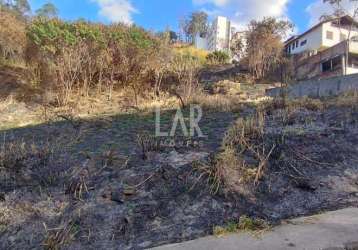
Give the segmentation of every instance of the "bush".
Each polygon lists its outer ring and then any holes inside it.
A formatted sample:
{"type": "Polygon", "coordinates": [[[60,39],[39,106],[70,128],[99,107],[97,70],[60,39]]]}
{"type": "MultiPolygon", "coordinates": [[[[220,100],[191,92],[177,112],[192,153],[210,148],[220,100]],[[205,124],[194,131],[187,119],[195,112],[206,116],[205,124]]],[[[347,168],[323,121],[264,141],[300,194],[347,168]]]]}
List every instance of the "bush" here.
{"type": "Polygon", "coordinates": [[[27,29],[29,44],[27,56],[29,63],[36,64],[40,72],[42,84],[47,88],[49,83],[54,83],[50,87],[59,93],[58,102],[61,106],[69,103],[71,95],[76,92],[84,96],[88,96],[91,89],[95,88],[100,91],[104,88],[108,91],[109,99],[114,88],[128,88],[132,90],[134,102],[137,104],[138,95],[144,92],[145,88],[149,88],[152,77],[152,67],[157,66],[153,62],[159,59],[157,55],[159,48],[159,41],[149,33],[138,27],[119,24],[108,26],[80,21],[76,22],[67,22],[57,19],[49,19],[38,18],[33,21],[27,29]]]}
{"type": "Polygon", "coordinates": [[[265,137],[264,129],[265,127],[265,117],[262,112],[258,112],[255,116],[244,119],[240,118],[229,128],[223,140],[221,150],[209,164],[198,164],[193,168],[201,173],[201,176],[206,176],[211,184],[211,190],[214,194],[220,191],[227,193],[237,193],[243,195],[253,195],[249,192],[255,191],[266,173],[268,165],[271,155],[277,146],[265,137]]]}
{"type": "Polygon", "coordinates": [[[220,51],[214,51],[206,56],[206,60],[208,64],[225,64],[229,62],[230,58],[230,57],[226,52],[220,51]]]}
{"type": "Polygon", "coordinates": [[[7,61],[16,61],[22,59],[26,44],[25,23],[21,20],[14,14],[8,11],[0,10],[0,60],[7,61]]]}
{"type": "Polygon", "coordinates": [[[193,94],[198,85],[198,71],[205,62],[206,52],[189,46],[172,50],[169,44],[138,26],[121,24],[106,25],[82,21],[70,22],[55,18],[51,19],[39,17],[35,18],[28,22],[17,20],[9,11],[8,18],[0,14],[0,51],[4,56],[13,58],[16,53],[25,60],[31,72],[31,86],[44,91],[44,102],[51,105],[77,107],[79,97],[88,98],[92,95],[101,94],[107,94],[108,100],[112,100],[112,93],[117,90],[130,93],[133,97],[129,101],[128,106],[138,106],[138,102],[141,97],[159,97],[161,91],[171,92],[174,88],[176,96],[185,101],[193,94]],[[9,22],[16,24],[12,26],[9,22]]]}
{"type": "Polygon", "coordinates": [[[206,58],[208,54],[208,52],[204,50],[198,49],[193,46],[183,46],[175,49],[176,54],[182,55],[186,55],[191,56],[196,58],[200,64],[205,64],[206,62],[206,58]]]}
{"type": "MultiPolygon", "coordinates": [[[[175,89],[176,95],[180,95],[181,101],[188,101],[195,93],[199,88],[198,78],[199,70],[201,65],[199,60],[197,57],[187,54],[178,54],[173,57],[171,62],[170,73],[174,76],[176,84],[175,89]]],[[[181,104],[184,106],[184,103],[181,104]]]]}

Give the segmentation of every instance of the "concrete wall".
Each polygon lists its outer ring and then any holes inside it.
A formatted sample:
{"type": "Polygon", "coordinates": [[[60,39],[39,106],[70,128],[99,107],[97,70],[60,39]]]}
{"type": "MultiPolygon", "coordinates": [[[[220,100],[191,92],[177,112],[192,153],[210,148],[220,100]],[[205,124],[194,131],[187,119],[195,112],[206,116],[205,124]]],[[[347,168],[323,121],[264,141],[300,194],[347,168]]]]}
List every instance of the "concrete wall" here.
{"type": "Polygon", "coordinates": [[[204,50],[208,50],[208,48],[207,39],[205,38],[200,37],[200,35],[197,35],[195,38],[195,42],[194,40],[195,46],[196,48],[204,50]]]}
{"type": "Polygon", "coordinates": [[[358,73],[353,75],[343,76],[326,79],[320,80],[311,80],[299,82],[286,88],[277,88],[266,90],[266,96],[277,97],[283,94],[283,90],[286,94],[290,98],[306,97],[305,96],[314,98],[338,95],[352,90],[358,90],[358,73]]]}

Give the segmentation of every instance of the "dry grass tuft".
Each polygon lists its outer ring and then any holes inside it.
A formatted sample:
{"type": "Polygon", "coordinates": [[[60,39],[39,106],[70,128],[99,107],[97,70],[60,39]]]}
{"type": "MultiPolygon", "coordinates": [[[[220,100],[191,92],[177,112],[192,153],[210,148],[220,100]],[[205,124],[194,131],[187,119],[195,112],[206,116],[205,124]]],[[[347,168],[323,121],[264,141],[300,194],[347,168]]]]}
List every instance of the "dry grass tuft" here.
{"type": "Polygon", "coordinates": [[[150,152],[160,151],[160,144],[156,137],[147,133],[139,133],[137,136],[137,143],[141,151],[141,155],[142,159],[146,160],[147,158],[147,154],[150,152]]]}
{"type": "Polygon", "coordinates": [[[47,186],[56,184],[58,180],[58,176],[52,171],[49,168],[54,159],[55,152],[59,151],[57,143],[51,143],[48,141],[35,144],[36,143],[27,142],[23,140],[11,141],[7,141],[4,135],[3,141],[0,145],[0,180],[2,185],[11,189],[17,186],[32,185],[36,185],[47,186]]]}
{"type": "Polygon", "coordinates": [[[72,198],[76,200],[82,201],[84,197],[84,195],[89,193],[89,188],[88,184],[89,178],[89,171],[86,165],[85,163],[84,165],[76,168],[72,171],[67,187],[65,194],[71,195],[72,198]]]}
{"type": "Polygon", "coordinates": [[[268,222],[262,219],[252,218],[249,217],[245,215],[240,217],[239,222],[232,221],[227,223],[225,226],[217,226],[213,228],[213,234],[218,237],[221,237],[227,234],[243,232],[250,232],[255,233],[256,236],[258,233],[262,233],[270,229],[270,226],[268,222]]]}
{"type": "MultiPolygon", "coordinates": [[[[163,92],[157,97],[151,94],[147,94],[142,97],[138,97],[138,102],[136,106],[133,99],[128,94],[128,90],[119,90],[112,93],[111,99],[104,93],[91,92],[90,96],[84,96],[75,91],[68,96],[68,103],[63,106],[57,106],[55,94],[47,93],[43,99],[49,99],[36,104],[30,105],[26,103],[17,101],[14,97],[10,96],[4,100],[0,100],[0,112],[2,115],[0,118],[0,130],[4,130],[9,129],[44,123],[54,123],[62,120],[66,120],[73,124],[77,124],[79,120],[121,114],[129,114],[141,112],[153,112],[158,106],[164,109],[173,109],[179,107],[180,103],[176,97],[163,92]]],[[[30,95],[25,98],[30,99],[30,95]]]]}
{"type": "Polygon", "coordinates": [[[268,115],[273,115],[274,118],[279,120],[284,126],[292,124],[295,120],[296,115],[303,110],[318,112],[322,112],[326,107],[326,103],[319,99],[303,98],[299,99],[289,100],[285,98],[276,98],[258,105],[258,111],[268,115]]]}
{"type": "Polygon", "coordinates": [[[225,189],[227,187],[240,186],[243,179],[251,178],[252,174],[244,165],[244,162],[238,156],[235,150],[231,148],[227,148],[219,154],[208,164],[198,162],[193,165],[194,170],[200,173],[199,177],[197,178],[197,182],[204,178],[207,179],[210,186],[210,192],[213,194],[217,194],[221,189],[225,189]]]}
{"type": "Polygon", "coordinates": [[[224,235],[230,234],[237,233],[239,232],[238,227],[238,223],[234,221],[230,222],[229,222],[224,226],[216,226],[213,228],[213,232],[214,236],[219,237],[226,236],[224,235]]]}
{"type": "Polygon", "coordinates": [[[254,117],[250,117],[245,119],[239,118],[228,130],[223,140],[223,147],[234,147],[238,145],[244,145],[245,143],[249,143],[255,140],[263,137],[264,131],[265,121],[265,117],[262,112],[258,111],[254,117]]]}
{"type": "Polygon", "coordinates": [[[241,86],[240,83],[233,82],[226,80],[222,81],[220,81],[216,83],[211,86],[213,94],[220,94],[224,95],[233,96],[242,94],[241,86]]]}
{"type": "Polygon", "coordinates": [[[358,91],[351,91],[334,98],[328,102],[329,105],[341,107],[346,107],[354,109],[357,109],[358,107],[358,91]]]}
{"type": "Polygon", "coordinates": [[[33,111],[28,108],[25,103],[18,101],[11,95],[4,99],[0,99],[0,130],[5,130],[10,129],[16,127],[22,127],[27,126],[31,124],[37,124],[41,123],[41,118],[38,111],[33,111]]]}
{"type": "Polygon", "coordinates": [[[11,225],[13,217],[13,209],[11,209],[7,207],[0,207],[0,234],[6,231],[7,227],[10,225],[11,225]]]}
{"type": "Polygon", "coordinates": [[[6,142],[4,138],[4,141],[1,146],[0,149],[0,168],[3,169],[15,171],[20,171],[18,170],[26,166],[24,166],[24,161],[30,157],[31,157],[32,153],[29,149],[32,149],[32,147],[28,148],[25,142],[6,142]]]}
{"type": "Polygon", "coordinates": [[[297,99],[287,102],[288,108],[292,110],[300,108],[304,108],[310,111],[321,111],[325,109],[325,106],[323,102],[319,99],[314,99],[306,97],[304,98],[297,99]]]}
{"type": "Polygon", "coordinates": [[[78,227],[79,226],[74,223],[70,222],[65,224],[65,225],[55,229],[47,229],[46,224],[45,226],[46,232],[47,230],[47,235],[43,243],[44,248],[47,250],[59,250],[61,249],[72,242],[75,238],[78,232],[78,227]]]}
{"type": "Polygon", "coordinates": [[[266,230],[270,227],[269,224],[269,223],[262,219],[255,219],[244,215],[245,216],[241,216],[239,221],[238,228],[241,231],[259,231],[266,230]]]}
{"type": "Polygon", "coordinates": [[[220,94],[214,95],[209,95],[201,93],[199,93],[195,95],[189,100],[189,103],[196,104],[200,105],[203,109],[208,110],[214,111],[229,112],[240,112],[243,108],[243,99],[238,96],[234,96],[218,95],[220,94]]]}
{"type": "Polygon", "coordinates": [[[200,173],[199,179],[206,177],[211,185],[211,191],[214,195],[221,189],[226,192],[245,193],[249,192],[247,186],[257,186],[264,176],[270,157],[276,146],[265,142],[264,131],[265,116],[259,111],[255,116],[247,119],[238,119],[236,123],[228,130],[223,142],[222,149],[209,164],[195,164],[194,169],[200,173]]]}
{"type": "Polygon", "coordinates": [[[305,98],[296,99],[292,100],[288,100],[287,98],[276,98],[267,102],[264,103],[259,106],[259,109],[269,114],[276,110],[285,110],[289,113],[291,113],[300,108],[304,108],[311,111],[321,111],[325,109],[325,104],[319,99],[314,99],[305,97],[305,98]]]}
{"type": "Polygon", "coordinates": [[[54,149],[49,142],[45,143],[46,144],[40,146],[33,143],[29,144],[22,140],[18,141],[7,141],[4,134],[3,141],[0,146],[0,169],[3,169],[17,172],[21,169],[27,166],[27,161],[32,159],[36,160],[37,164],[44,166],[48,163],[50,157],[53,153],[54,149]]]}

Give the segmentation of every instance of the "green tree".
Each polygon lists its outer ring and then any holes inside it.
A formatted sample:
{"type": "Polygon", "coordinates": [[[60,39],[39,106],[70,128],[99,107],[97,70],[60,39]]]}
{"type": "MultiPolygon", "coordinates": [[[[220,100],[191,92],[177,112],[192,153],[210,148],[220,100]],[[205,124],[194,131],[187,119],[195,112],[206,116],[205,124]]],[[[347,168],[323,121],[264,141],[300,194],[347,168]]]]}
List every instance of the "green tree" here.
{"type": "Polygon", "coordinates": [[[175,43],[178,39],[178,37],[177,33],[169,29],[166,29],[166,31],[160,32],[157,33],[157,38],[158,36],[161,40],[165,41],[166,44],[171,44],[175,43]]]}
{"type": "Polygon", "coordinates": [[[293,26],[290,22],[286,21],[278,20],[273,17],[268,17],[270,18],[265,18],[261,21],[251,21],[248,27],[247,38],[247,47],[246,52],[248,61],[248,65],[250,70],[252,74],[255,79],[263,79],[268,73],[276,68],[281,64],[283,57],[283,47],[282,39],[287,35],[288,31],[292,30],[293,26]]]}
{"type": "Polygon", "coordinates": [[[53,4],[49,2],[47,3],[45,3],[40,9],[36,10],[36,15],[41,17],[52,18],[57,17],[58,13],[58,11],[57,7],[53,4]]]}
{"type": "Polygon", "coordinates": [[[24,16],[31,14],[31,8],[29,2],[26,0],[14,0],[14,2],[13,6],[14,10],[18,12],[20,14],[24,16]]]}
{"type": "Polygon", "coordinates": [[[198,11],[200,12],[194,12],[190,15],[188,19],[184,20],[183,28],[185,33],[187,37],[189,37],[192,42],[195,37],[195,36],[199,35],[203,38],[205,36],[208,30],[208,14],[202,11],[198,11]]]}
{"type": "Polygon", "coordinates": [[[245,55],[245,51],[246,37],[245,33],[241,33],[243,34],[235,35],[234,35],[231,41],[230,48],[230,50],[232,54],[235,58],[236,59],[240,61],[245,55]]]}

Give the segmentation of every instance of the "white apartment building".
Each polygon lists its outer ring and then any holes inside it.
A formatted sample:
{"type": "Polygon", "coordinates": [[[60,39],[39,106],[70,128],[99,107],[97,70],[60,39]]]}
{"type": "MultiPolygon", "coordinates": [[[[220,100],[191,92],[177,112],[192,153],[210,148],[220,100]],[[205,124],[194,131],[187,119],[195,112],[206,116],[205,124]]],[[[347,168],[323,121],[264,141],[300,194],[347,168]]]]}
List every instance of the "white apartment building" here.
{"type": "Polygon", "coordinates": [[[337,75],[342,74],[344,75],[358,73],[358,44],[356,41],[358,37],[358,23],[351,17],[347,15],[342,17],[323,21],[319,23],[301,35],[292,37],[285,42],[285,49],[287,54],[295,56],[295,66],[299,76],[306,77],[313,77],[325,75],[337,75]],[[350,37],[350,41],[348,41],[348,37],[350,37]]]}
{"type": "Polygon", "coordinates": [[[208,49],[210,51],[224,51],[229,52],[230,48],[231,34],[231,23],[229,19],[225,17],[219,16],[214,20],[214,21],[209,29],[208,36],[207,35],[208,49]]]}
{"type": "Polygon", "coordinates": [[[196,48],[204,49],[212,52],[215,51],[223,51],[230,52],[230,44],[232,32],[231,22],[227,17],[218,16],[209,27],[208,32],[204,38],[197,36],[194,41],[196,48]]]}

